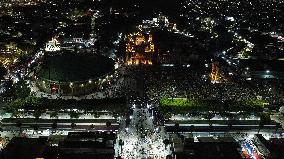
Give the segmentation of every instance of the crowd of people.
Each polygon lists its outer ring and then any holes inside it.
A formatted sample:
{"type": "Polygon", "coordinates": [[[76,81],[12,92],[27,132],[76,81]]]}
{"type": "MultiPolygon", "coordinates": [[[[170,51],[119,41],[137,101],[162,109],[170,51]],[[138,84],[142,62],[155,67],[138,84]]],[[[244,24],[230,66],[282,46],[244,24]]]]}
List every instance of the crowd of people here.
{"type": "Polygon", "coordinates": [[[262,100],[271,103],[277,103],[281,102],[281,90],[277,81],[261,79],[254,79],[250,81],[239,79],[238,81],[230,80],[222,81],[219,83],[212,83],[209,76],[210,72],[197,70],[190,68],[170,68],[160,68],[153,71],[149,70],[145,70],[145,80],[147,95],[155,101],[159,101],[160,97],[177,98],[202,99],[203,100],[223,100],[221,101],[230,100],[236,101],[247,100],[262,100]]]}
{"type": "Polygon", "coordinates": [[[136,158],[147,158],[158,159],[165,158],[170,152],[169,147],[167,147],[163,144],[163,140],[164,140],[166,136],[164,131],[155,129],[151,116],[148,109],[142,108],[144,109],[134,108],[130,123],[121,124],[121,130],[119,134],[119,139],[123,140],[124,144],[121,149],[117,151],[118,155],[119,155],[123,158],[135,159],[136,158]]]}

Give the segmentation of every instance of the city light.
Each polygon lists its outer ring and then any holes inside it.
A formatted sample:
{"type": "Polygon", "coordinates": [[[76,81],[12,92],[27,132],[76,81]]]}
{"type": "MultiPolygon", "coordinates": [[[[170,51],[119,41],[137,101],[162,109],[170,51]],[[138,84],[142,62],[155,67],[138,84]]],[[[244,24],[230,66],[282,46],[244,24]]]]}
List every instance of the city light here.
{"type": "Polygon", "coordinates": [[[279,0],[233,1],[224,0],[210,1],[189,0],[175,1],[111,1],[95,0],[87,1],[81,0],[56,2],[52,0],[0,0],[0,103],[1,107],[0,120],[0,142],[1,156],[15,159],[32,155],[37,159],[57,157],[58,159],[79,156],[107,158],[136,159],[150,158],[157,159],[175,158],[180,159],[196,157],[213,158],[280,158],[283,145],[284,102],[283,67],[284,54],[283,1],[279,0]]]}

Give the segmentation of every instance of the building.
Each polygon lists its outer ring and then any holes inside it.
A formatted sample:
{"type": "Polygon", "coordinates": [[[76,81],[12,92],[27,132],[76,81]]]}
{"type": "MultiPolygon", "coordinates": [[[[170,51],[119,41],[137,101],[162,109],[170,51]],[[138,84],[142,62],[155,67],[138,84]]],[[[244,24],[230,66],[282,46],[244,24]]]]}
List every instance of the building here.
{"type": "Polygon", "coordinates": [[[61,50],[60,43],[57,39],[53,38],[52,39],[52,40],[47,42],[45,47],[45,51],[50,52],[60,51],[61,50]]]}
{"type": "Polygon", "coordinates": [[[7,145],[0,156],[1,159],[31,159],[42,158],[43,156],[44,151],[47,147],[47,138],[32,138],[18,137],[14,137],[7,145]]]}
{"type": "Polygon", "coordinates": [[[40,69],[34,74],[34,80],[36,81],[36,85],[40,90],[44,92],[53,94],[70,95],[82,95],[89,94],[96,91],[102,87],[112,82],[115,62],[111,58],[104,56],[96,54],[86,52],[79,53],[69,50],[63,50],[57,52],[46,54],[39,65],[40,69]]]}
{"type": "Polygon", "coordinates": [[[284,151],[283,153],[284,147],[284,138],[272,138],[268,140],[267,140],[260,134],[256,134],[253,139],[254,145],[255,145],[262,156],[267,159],[283,159],[284,157],[284,151]]]}
{"type": "Polygon", "coordinates": [[[59,143],[59,153],[58,157],[61,159],[93,159],[98,158],[109,159],[113,159],[115,154],[114,149],[114,142],[116,138],[116,134],[109,132],[99,133],[101,132],[70,132],[65,140],[59,143]]]}
{"type": "Polygon", "coordinates": [[[212,83],[220,83],[221,77],[220,78],[219,66],[218,68],[219,63],[218,62],[214,62],[212,63],[211,72],[209,76],[212,83]]]}
{"type": "Polygon", "coordinates": [[[47,138],[33,138],[17,137],[13,138],[0,155],[0,159],[114,159],[114,142],[116,138],[116,134],[112,132],[70,132],[67,137],[63,140],[59,142],[58,146],[52,146],[47,138]]]}
{"type": "Polygon", "coordinates": [[[126,64],[129,65],[137,65],[141,64],[148,65],[152,65],[153,63],[153,59],[155,51],[155,48],[153,42],[152,35],[150,34],[147,35],[140,32],[136,32],[138,33],[133,33],[128,35],[128,41],[126,45],[126,64]]]}
{"type": "Polygon", "coordinates": [[[61,50],[72,50],[74,51],[76,49],[84,49],[89,48],[94,45],[95,40],[91,38],[91,39],[84,40],[83,38],[66,38],[61,42],[56,39],[57,38],[52,38],[52,40],[47,42],[45,47],[45,51],[48,52],[57,52],[61,50]]]}
{"type": "Polygon", "coordinates": [[[242,159],[240,151],[240,147],[236,141],[232,138],[228,137],[224,137],[216,139],[211,137],[209,138],[198,138],[199,142],[193,142],[193,140],[185,140],[184,145],[183,152],[179,153],[176,153],[176,159],[188,159],[186,158],[195,159],[242,159]]]}

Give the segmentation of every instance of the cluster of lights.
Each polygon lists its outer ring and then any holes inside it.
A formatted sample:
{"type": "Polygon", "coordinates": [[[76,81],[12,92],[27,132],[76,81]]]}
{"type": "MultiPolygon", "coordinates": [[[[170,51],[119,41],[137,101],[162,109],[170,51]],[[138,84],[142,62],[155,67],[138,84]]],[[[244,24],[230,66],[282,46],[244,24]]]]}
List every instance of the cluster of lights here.
{"type": "Polygon", "coordinates": [[[5,67],[9,67],[7,66],[14,64],[18,61],[19,57],[25,54],[27,54],[27,52],[22,50],[23,49],[18,48],[16,44],[12,43],[5,45],[5,47],[4,48],[0,50],[0,63],[2,63],[5,67]]]}
{"type": "Polygon", "coordinates": [[[61,49],[59,41],[55,38],[51,38],[53,39],[47,43],[45,47],[45,51],[52,52],[56,51],[60,51],[61,49]]]}
{"type": "Polygon", "coordinates": [[[47,0],[9,0],[8,2],[8,0],[1,3],[4,3],[0,5],[6,6],[10,6],[8,7],[13,6],[27,6],[32,5],[30,6],[35,5],[37,5],[42,2],[44,2],[47,0]]]}

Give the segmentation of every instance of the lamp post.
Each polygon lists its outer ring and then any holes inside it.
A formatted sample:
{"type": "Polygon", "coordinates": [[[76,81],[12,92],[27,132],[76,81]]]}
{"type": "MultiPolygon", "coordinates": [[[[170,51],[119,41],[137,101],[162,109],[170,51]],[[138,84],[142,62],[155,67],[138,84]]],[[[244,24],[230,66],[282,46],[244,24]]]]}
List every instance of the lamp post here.
{"type": "Polygon", "coordinates": [[[71,81],[69,85],[71,89],[72,99],[73,97],[73,88],[74,90],[73,83],[71,81]]]}

